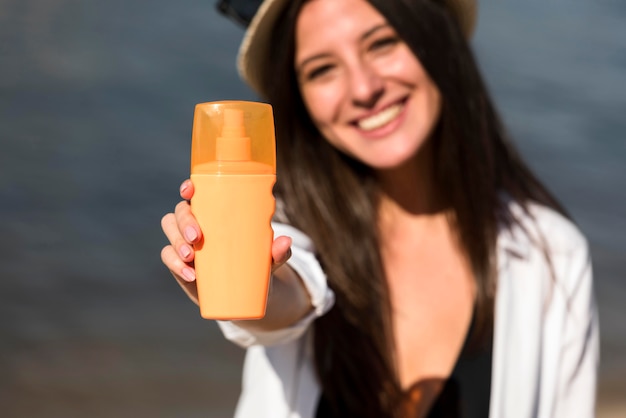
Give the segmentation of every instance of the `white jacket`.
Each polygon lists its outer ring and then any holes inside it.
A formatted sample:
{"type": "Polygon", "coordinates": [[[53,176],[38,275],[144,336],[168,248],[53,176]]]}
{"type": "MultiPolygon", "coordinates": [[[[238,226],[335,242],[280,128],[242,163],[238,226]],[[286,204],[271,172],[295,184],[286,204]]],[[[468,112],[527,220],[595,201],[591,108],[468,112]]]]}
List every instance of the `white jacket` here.
{"type": "MultiPolygon", "coordinates": [[[[593,294],[591,264],[586,240],[573,224],[554,211],[538,205],[529,206],[534,220],[524,214],[520,207],[513,203],[512,210],[523,226],[500,230],[497,243],[498,271],[498,286],[496,294],[490,408],[490,418],[529,418],[534,417],[581,418],[594,417],[596,377],[599,355],[599,335],[597,313],[593,294]],[[553,267],[553,275],[546,260],[547,253],[553,267]]],[[[312,321],[329,310],[334,302],[334,295],[327,285],[325,276],[315,256],[311,240],[295,228],[282,224],[273,224],[276,236],[285,235],[293,238],[292,255],[289,264],[300,276],[311,295],[314,311],[296,324],[284,330],[250,333],[229,322],[218,322],[226,338],[247,348],[243,376],[243,386],[235,416],[239,418],[313,418],[321,391],[315,377],[312,348],[312,321]]]]}

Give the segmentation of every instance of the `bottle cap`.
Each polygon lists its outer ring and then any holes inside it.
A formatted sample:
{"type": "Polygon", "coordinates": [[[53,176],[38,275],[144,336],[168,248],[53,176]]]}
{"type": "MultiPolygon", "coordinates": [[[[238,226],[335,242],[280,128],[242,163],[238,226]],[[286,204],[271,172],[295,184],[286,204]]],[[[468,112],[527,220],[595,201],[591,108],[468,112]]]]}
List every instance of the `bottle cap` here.
{"type": "Polygon", "coordinates": [[[262,167],[262,171],[275,174],[276,170],[275,142],[274,125],[272,108],[269,104],[243,101],[222,101],[197,104],[195,109],[192,138],[191,167],[191,174],[212,173],[220,172],[221,168],[226,167],[231,171],[233,164],[253,162],[255,166],[262,167]]]}

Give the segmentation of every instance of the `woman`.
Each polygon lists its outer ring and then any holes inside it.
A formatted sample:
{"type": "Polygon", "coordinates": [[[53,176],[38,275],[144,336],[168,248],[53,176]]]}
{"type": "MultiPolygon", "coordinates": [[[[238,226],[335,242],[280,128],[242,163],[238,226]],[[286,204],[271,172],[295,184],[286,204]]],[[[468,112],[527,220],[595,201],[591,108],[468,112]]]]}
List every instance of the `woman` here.
{"type": "MultiPolygon", "coordinates": [[[[593,416],[598,348],[598,332],[587,243],[553,197],[528,169],[509,143],[482,81],[467,42],[474,25],[474,0],[266,0],[253,19],[240,50],[240,70],[245,80],[274,106],[278,144],[278,174],[273,276],[266,317],[258,321],[220,322],[226,337],[248,348],[242,393],[236,414],[240,417],[573,417],[593,416]]],[[[163,219],[163,228],[171,244],[163,249],[162,260],[196,303],[192,245],[202,235],[185,201],[163,219]]],[[[193,185],[187,180],[180,190],[184,200],[193,196],[193,185]]]]}

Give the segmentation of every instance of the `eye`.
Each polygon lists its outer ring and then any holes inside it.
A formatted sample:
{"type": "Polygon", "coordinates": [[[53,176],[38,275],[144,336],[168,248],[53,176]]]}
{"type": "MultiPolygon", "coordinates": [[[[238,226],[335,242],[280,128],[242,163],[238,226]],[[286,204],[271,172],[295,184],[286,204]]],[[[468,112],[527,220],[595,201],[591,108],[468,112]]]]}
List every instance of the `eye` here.
{"type": "Polygon", "coordinates": [[[333,65],[329,64],[326,64],[315,67],[306,73],[304,78],[308,81],[317,79],[330,72],[334,67],[333,65]]]}
{"type": "Polygon", "coordinates": [[[381,37],[373,41],[370,46],[370,50],[382,50],[393,46],[399,43],[400,41],[399,37],[390,35],[390,36],[381,37]]]}

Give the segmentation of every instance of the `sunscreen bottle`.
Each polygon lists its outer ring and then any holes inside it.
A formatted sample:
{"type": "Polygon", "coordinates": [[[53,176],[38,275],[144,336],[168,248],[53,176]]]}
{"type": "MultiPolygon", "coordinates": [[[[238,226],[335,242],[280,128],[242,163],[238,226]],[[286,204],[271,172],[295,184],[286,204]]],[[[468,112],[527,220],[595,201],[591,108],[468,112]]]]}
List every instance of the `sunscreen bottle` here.
{"type": "Polygon", "coordinates": [[[202,240],[195,245],[195,268],[201,317],[209,319],[251,319],[262,318],[265,314],[271,270],[273,233],[270,223],[275,209],[275,202],[272,191],[276,178],[275,145],[273,114],[271,106],[267,104],[238,101],[207,102],[196,105],[193,125],[191,159],[191,178],[195,191],[191,201],[191,210],[202,230],[202,240]]]}

